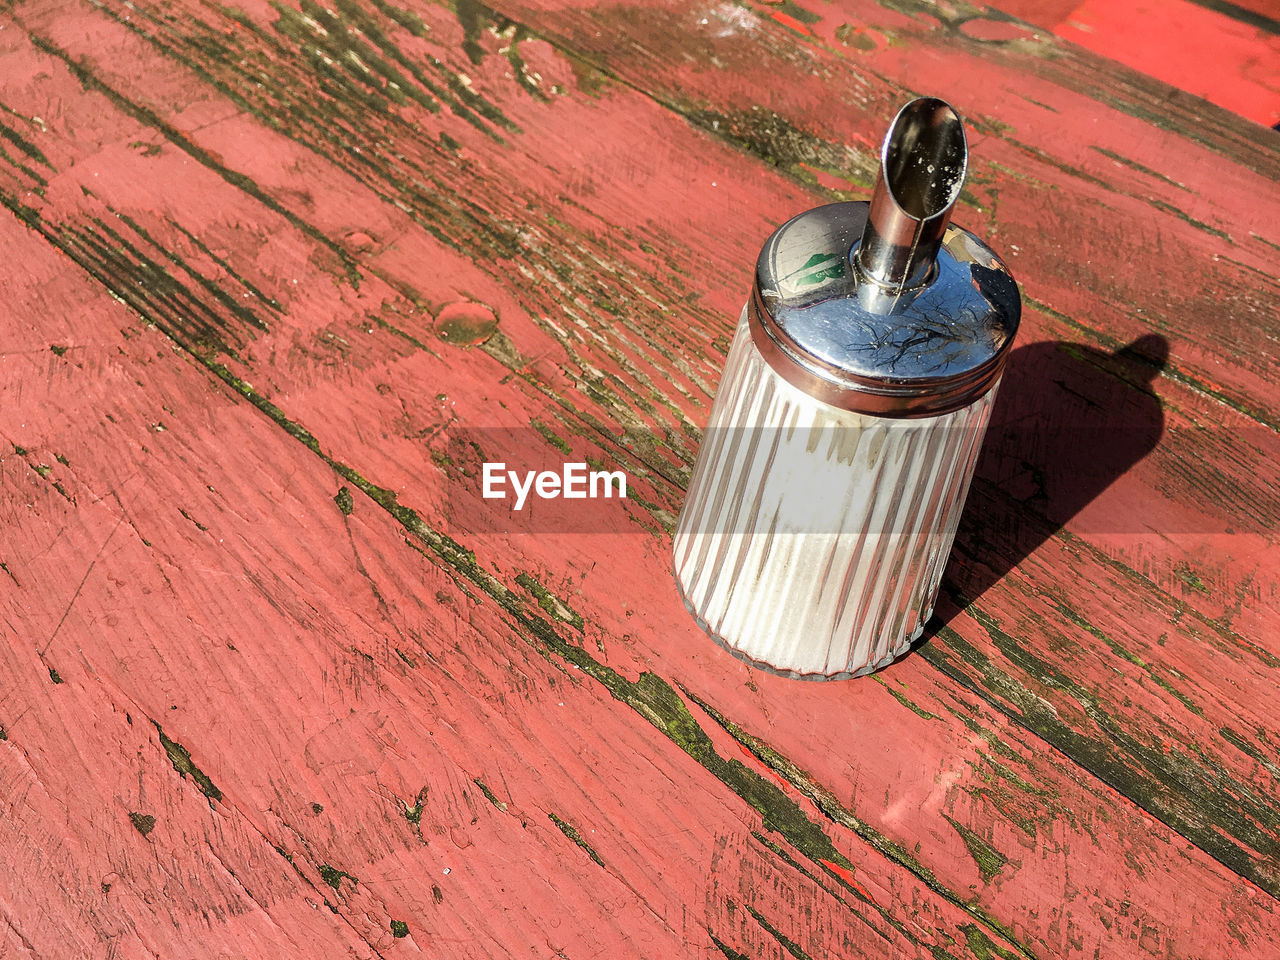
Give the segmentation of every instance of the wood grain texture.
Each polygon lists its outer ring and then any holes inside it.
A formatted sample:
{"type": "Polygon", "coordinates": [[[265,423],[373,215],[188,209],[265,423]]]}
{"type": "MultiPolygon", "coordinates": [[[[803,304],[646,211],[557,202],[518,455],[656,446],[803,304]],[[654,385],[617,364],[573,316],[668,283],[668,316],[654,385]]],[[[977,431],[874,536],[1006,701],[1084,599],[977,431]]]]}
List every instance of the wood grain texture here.
{"type": "MultiPolygon", "coordinates": [[[[360,492],[335,503],[336,475],[240,396],[197,377],[157,330],[133,330],[130,313],[72,276],[28,233],[6,250],[31,261],[33,282],[21,304],[40,316],[39,298],[71,320],[47,319],[78,346],[78,358],[41,382],[28,374],[13,430],[36,424],[60,394],[87,425],[74,437],[7,456],[9,565],[26,603],[4,613],[25,629],[11,638],[30,668],[11,674],[5,744],[49,799],[30,805],[51,819],[52,851],[76,843],[109,856],[103,883],[130,891],[118,921],[146,922],[131,898],[162,901],[178,931],[194,925],[211,950],[102,926],[89,896],[58,899],[53,930],[33,921],[48,890],[11,875],[5,910],[39,956],[66,942],[88,955],[98,939],[121,955],[230,955],[311,940],[284,932],[292,911],[327,930],[339,955],[370,955],[391,945],[393,920],[406,923],[419,948],[477,957],[524,950],[594,956],[623,948],[642,956],[714,954],[713,937],[760,956],[776,955],[778,936],[853,953],[889,947],[902,956],[929,956],[969,937],[988,943],[987,927],[855,835],[806,818],[799,796],[745,766],[732,739],[704,731],[679,695],[652,673],[627,679],[560,638],[529,597],[512,596],[479,569],[457,581],[426,542],[406,543],[404,528],[360,492]],[[75,751],[49,732],[84,708],[33,705],[65,690],[139,734],[123,761],[84,745],[75,751]],[[146,841],[200,852],[171,882],[194,899],[170,903],[148,864],[127,855],[146,841]],[[77,793],[68,776],[92,786],[89,822],[58,822],[57,803],[77,793]],[[202,878],[209,870],[237,879],[256,899],[224,906],[202,878]],[[253,907],[258,921],[283,928],[254,949],[248,932],[225,920],[253,907]],[[33,590],[73,562],[80,576],[74,592],[33,590]],[[52,482],[25,462],[49,449],[65,474],[52,482]],[[179,654],[159,640],[177,635],[191,638],[179,654]],[[68,756],[80,757],[74,774],[53,769],[68,756]],[[647,735],[638,710],[668,737],[647,735]],[[228,441],[226,451],[200,442],[210,434],[228,441]],[[131,332],[92,342],[116,324],[131,332]],[[145,836],[131,819],[155,817],[145,836]],[[262,540],[263,525],[290,535],[262,540]]],[[[70,892],[93,886],[93,864],[76,855],[55,872],[48,853],[33,857],[32,872],[70,892]]],[[[5,361],[45,369],[53,355],[35,335],[5,361]]],[[[15,802],[25,834],[41,822],[15,802]]]]}
{"type": "Polygon", "coordinates": [[[4,33],[1,194],[27,322],[6,339],[4,435],[6,618],[15,659],[0,713],[18,780],[45,795],[10,838],[42,879],[0,887],[0,930],[30,955],[57,955],[56,942],[120,943],[118,955],[265,955],[311,939],[352,956],[418,946],[448,955],[658,955],[1131,956],[1272,956],[1277,944],[1274,331],[1275,155],[1228,121],[1209,126],[1186,104],[1070,50],[964,40],[974,17],[846,4],[808,22],[775,7],[639,8],[311,6],[16,4],[4,33]],[[965,222],[1006,244],[1029,296],[1021,398],[1067,442],[1120,426],[1135,432],[1102,486],[1044,495],[1060,465],[1013,408],[974,489],[940,628],[918,655],[859,684],[801,685],[752,673],[708,645],[680,609],[667,570],[668,535],[756,248],[772,225],[821,198],[855,193],[905,76],[924,88],[963,68],[983,72],[954,97],[981,133],[965,222]],[[533,443],[627,466],[640,494],[599,533],[522,535],[475,498],[475,464],[456,457],[456,437],[529,458],[533,443]],[[90,887],[104,864],[121,873],[132,898],[108,913],[57,891],[90,887]],[[57,811],[78,789],[58,768],[82,755],[99,806],[69,821],[57,811]],[[163,845],[191,859],[187,872],[114,853],[163,845]],[[201,943],[161,940],[162,910],[202,930],[201,943]],[[215,859],[238,881],[193,894],[215,859]],[[882,744],[853,754],[844,744],[853,727],[882,744]],[[1093,242],[1117,275],[1089,263],[1093,242]]]}

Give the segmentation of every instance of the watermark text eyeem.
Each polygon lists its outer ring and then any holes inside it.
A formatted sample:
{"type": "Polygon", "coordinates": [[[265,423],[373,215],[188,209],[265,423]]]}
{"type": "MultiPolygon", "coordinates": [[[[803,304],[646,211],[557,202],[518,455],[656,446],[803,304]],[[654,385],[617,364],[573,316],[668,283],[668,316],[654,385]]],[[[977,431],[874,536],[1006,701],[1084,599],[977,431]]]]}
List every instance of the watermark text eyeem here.
{"type": "Polygon", "coordinates": [[[525,471],[507,470],[506,462],[484,462],[483,467],[483,482],[482,491],[484,499],[507,499],[512,492],[515,496],[514,511],[522,511],[531,492],[540,499],[612,499],[615,495],[621,499],[627,498],[627,477],[623,471],[589,471],[586,462],[565,463],[561,470],[525,471]]]}

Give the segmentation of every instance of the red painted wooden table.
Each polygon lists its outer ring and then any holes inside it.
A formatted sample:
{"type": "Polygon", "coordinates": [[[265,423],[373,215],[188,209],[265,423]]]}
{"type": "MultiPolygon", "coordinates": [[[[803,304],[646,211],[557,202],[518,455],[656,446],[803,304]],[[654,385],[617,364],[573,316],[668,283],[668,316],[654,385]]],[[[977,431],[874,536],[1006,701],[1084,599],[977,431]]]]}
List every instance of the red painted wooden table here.
{"type": "Polygon", "coordinates": [[[565,957],[1275,958],[1280,955],[1280,600],[1277,582],[1279,151],[1274,133],[987,10],[920,0],[739,2],[312,0],[11,0],[0,14],[0,613],[0,958],[565,957]],[[669,537],[757,249],[774,226],[815,202],[866,197],[880,136],[896,107],[916,92],[947,96],[968,120],[973,164],[957,220],[991,240],[1024,286],[1024,324],[932,626],[917,652],[873,677],[821,685],[754,672],[706,640],[679,604],[669,571],[669,537]],[[523,517],[479,493],[482,462],[577,462],[624,468],[632,483],[624,503],[538,503],[523,517]]]}

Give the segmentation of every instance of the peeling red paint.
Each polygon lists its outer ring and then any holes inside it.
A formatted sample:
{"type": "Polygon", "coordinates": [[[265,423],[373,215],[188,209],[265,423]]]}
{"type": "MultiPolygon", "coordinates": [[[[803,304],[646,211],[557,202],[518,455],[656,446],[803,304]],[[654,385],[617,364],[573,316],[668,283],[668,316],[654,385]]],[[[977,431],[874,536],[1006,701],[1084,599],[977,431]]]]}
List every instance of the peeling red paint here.
{"type": "Polygon", "coordinates": [[[358,3],[318,32],[293,7],[95,6],[33,0],[3,15],[0,119],[29,149],[5,138],[0,226],[10,316],[0,350],[0,853],[25,869],[0,873],[0,956],[139,954],[277,956],[294,943],[334,957],[419,948],[452,957],[559,951],[569,956],[791,955],[981,956],[990,943],[1042,957],[1210,956],[1225,942],[1238,958],[1275,955],[1274,786],[1277,633],[1272,345],[1275,154],[1227,118],[1202,123],[1175,101],[1154,121],[1136,114],[1159,99],[1141,79],[1013,44],[960,41],[937,20],[852,1],[816,7],[815,42],[736,6],[689,33],[687,7],[498,2],[510,24],[417,5],[399,24],[358,3]],[[928,644],[872,681],[804,685],[751,671],[708,642],[683,611],[669,579],[667,533],[759,242],[782,218],[858,184],[906,78],[954,96],[972,124],[975,168],[963,219],[989,228],[1028,292],[1022,373],[1010,372],[1007,456],[990,460],[928,644]],[[451,461],[445,438],[480,438],[496,425],[521,429],[553,453],[625,463],[638,482],[624,532],[536,535],[497,525],[470,494],[472,462],[451,461]],[[1061,516],[1044,517],[1037,489],[1062,478],[1020,424],[1101,407],[1138,415],[1160,410],[1161,442],[1061,516]],[[423,98],[395,100],[348,58],[319,84],[317,43],[372,43],[376,24],[434,86],[385,51],[383,64],[423,98]],[[1156,332],[1169,343],[1166,375],[1120,349],[1156,332]],[[831,39],[846,22],[896,41],[866,51],[831,39]],[[1122,526],[1148,516],[1150,537],[1122,526]]]}

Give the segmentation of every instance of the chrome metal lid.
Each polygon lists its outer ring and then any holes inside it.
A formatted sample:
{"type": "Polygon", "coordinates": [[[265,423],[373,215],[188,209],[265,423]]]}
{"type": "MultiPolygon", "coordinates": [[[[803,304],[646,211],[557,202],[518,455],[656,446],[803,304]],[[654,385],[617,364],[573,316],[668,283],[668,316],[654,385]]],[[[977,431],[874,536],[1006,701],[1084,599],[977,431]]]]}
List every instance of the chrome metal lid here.
{"type": "Polygon", "coordinates": [[[754,343],[775,371],[803,391],[837,407],[882,416],[915,417],[938,415],[970,404],[997,382],[1020,319],[1020,294],[1002,261],[977,236],[947,222],[963,181],[966,153],[958,116],[943,102],[924,98],[904,106],[885,140],[882,174],[872,201],[829,204],[800,214],[776,230],[761,250],[748,312],[754,343]]]}

